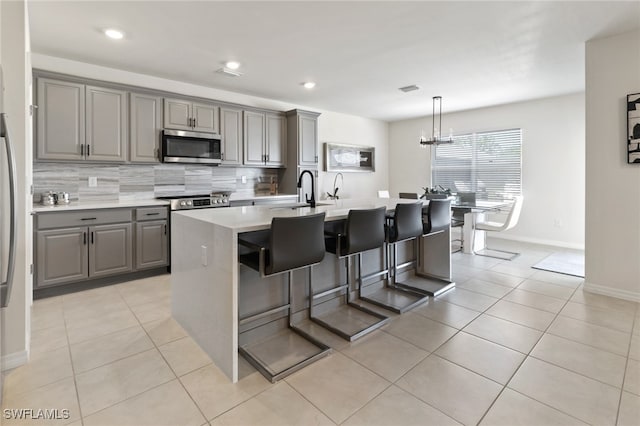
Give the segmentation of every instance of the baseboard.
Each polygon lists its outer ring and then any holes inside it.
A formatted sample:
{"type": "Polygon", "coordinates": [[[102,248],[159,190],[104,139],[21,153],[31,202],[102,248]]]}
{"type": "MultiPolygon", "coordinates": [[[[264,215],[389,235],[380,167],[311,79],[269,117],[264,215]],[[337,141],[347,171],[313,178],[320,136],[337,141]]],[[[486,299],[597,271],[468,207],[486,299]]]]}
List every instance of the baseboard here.
{"type": "Polygon", "coordinates": [[[585,250],[585,245],[576,243],[570,243],[562,241],[542,239],[526,237],[506,235],[499,235],[496,232],[488,234],[488,238],[493,239],[500,239],[520,242],[537,244],[557,247],[562,248],[581,250],[585,250]]]}
{"type": "Polygon", "coordinates": [[[27,363],[28,361],[28,353],[25,349],[24,351],[17,352],[5,355],[1,357],[0,364],[1,370],[4,371],[12,369],[18,367],[27,363]]]}
{"type": "Polygon", "coordinates": [[[640,302],[640,293],[631,291],[613,288],[584,281],[584,290],[588,292],[612,297],[629,301],[636,302],[640,302]]]}

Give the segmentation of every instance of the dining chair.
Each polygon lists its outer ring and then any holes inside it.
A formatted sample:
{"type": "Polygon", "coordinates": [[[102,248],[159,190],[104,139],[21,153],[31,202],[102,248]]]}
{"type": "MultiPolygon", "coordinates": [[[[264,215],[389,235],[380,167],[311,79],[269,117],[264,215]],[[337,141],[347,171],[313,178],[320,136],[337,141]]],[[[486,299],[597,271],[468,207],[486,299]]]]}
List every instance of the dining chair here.
{"type": "Polygon", "coordinates": [[[418,195],[417,193],[409,192],[400,192],[399,194],[399,198],[404,199],[418,199],[418,195]]]}
{"type": "MultiPolygon", "coordinates": [[[[474,222],[473,232],[480,230],[483,231],[502,232],[511,229],[517,225],[521,211],[523,202],[523,196],[516,196],[509,212],[504,222],[500,223],[501,222],[490,221],[486,220],[474,222]]],[[[507,257],[495,256],[488,254],[479,253],[472,249],[474,254],[482,256],[491,257],[504,260],[511,260],[518,256],[520,253],[503,250],[494,249],[487,247],[483,250],[489,250],[507,254],[507,257]]]]}

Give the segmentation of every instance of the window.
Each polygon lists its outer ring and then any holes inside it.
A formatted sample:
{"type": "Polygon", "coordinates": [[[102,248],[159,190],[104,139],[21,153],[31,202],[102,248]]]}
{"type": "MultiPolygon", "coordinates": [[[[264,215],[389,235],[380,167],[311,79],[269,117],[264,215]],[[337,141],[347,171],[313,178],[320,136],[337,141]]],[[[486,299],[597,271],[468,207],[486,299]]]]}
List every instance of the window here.
{"type": "Polygon", "coordinates": [[[455,136],[453,143],[438,145],[436,151],[436,157],[432,163],[433,186],[440,185],[455,192],[475,192],[478,199],[497,200],[509,199],[521,194],[521,178],[522,174],[521,159],[522,133],[520,129],[514,129],[461,135],[455,136]]]}

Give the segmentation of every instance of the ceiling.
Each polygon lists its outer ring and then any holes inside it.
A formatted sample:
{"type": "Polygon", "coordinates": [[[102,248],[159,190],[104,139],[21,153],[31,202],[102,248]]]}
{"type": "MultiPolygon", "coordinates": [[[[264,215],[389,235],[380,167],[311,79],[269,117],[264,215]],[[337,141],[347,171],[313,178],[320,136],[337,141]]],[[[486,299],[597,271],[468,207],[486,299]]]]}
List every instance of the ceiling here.
{"type": "Polygon", "coordinates": [[[392,121],[431,114],[431,96],[443,95],[443,112],[448,112],[570,93],[584,90],[585,41],[640,28],[640,1],[566,2],[525,1],[513,2],[374,2],[352,1],[343,2],[147,1],[45,1],[29,0],[32,51],[87,62],[327,110],[392,121]],[[215,72],[229,59],[241,62],[242,77],[229,77],[215,72]],[[115,26],[127,34],[122,41],[106,39],[102,30],[115,26]],[[399,92],[398,88],[412,84],[420,86],[421,90],[408,93],[399,92]],[[303,89],[301,82],[314,80],[318,85],[312,90],[303,89]]]}

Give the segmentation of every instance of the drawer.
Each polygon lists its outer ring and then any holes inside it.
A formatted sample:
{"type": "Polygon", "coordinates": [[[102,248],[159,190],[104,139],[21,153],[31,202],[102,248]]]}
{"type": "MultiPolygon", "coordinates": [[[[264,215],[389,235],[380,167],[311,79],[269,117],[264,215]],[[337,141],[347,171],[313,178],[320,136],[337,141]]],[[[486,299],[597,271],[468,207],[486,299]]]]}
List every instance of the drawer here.
{"type": "Polygon", "coordinates": [[[132,222],[132,213],[131,209],[103,209],[99,210],[90,210],[69,212],[43,213],[36,214],[37,229],[58,228],[65,227],[88,226],[100,224],[127,222],[132,222]]]}
{"type": "Polygon", "coordinates": [[[136,208],[136,221],[153,220],[166,219],[168,215],[168,211],[167,207],[148,207],[144,208],[136,208]]]}

